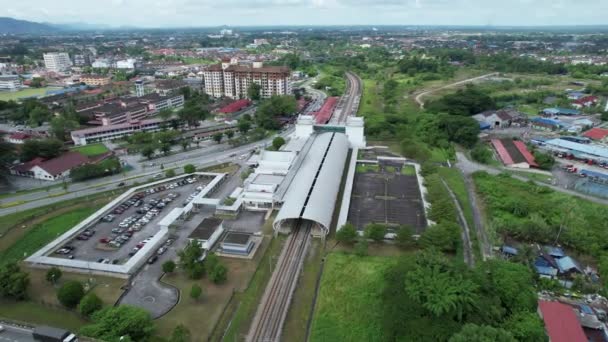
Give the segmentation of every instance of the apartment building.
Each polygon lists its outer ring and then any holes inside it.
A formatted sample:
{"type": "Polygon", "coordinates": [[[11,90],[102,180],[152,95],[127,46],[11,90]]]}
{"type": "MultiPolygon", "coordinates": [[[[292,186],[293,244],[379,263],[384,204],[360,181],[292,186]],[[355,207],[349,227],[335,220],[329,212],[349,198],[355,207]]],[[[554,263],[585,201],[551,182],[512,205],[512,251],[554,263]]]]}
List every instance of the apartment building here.
{"type": "Polygon", "coordinates": [[[0,76],[0,91],[16,91],[22,88],[22,81],[18,76],[14,76],[10,75],[11,76],[0,76]]]}
{"type": "Polygon", "coordinates": [[[109,76],[95,75],[81,75],[79,81],[80,79],[80,82],[85,84],[89,86],[102,86],[107,85],[111,83],[111,77],[109,76]]]}
{"type": "Polygon", "coordinates": [[[274,95],[284,95],[292,93],[291,76],[291,72],[289,68],[284,66],[263,66],[262,62],[255,61],[250,65],[239,65],[237,58],[229,60],[223,60],[222,63],[210,66],[203,72],[204,84],[204,91],[209,95],[216,98],[223,97],[227,97],[237,99],[246,98],[248,90],[251,84],[255,83],[261,86],[261,98],[268,98],[274,95]]]}
{"type": "Polygon", "coordinates": [[[43,56],[46,70],[52,72],[63,72],[67,70],[72,66],[72,62],[69,57],[68,53],[62,52],[53,52],[49,53],[44,53],[43,56]]]}

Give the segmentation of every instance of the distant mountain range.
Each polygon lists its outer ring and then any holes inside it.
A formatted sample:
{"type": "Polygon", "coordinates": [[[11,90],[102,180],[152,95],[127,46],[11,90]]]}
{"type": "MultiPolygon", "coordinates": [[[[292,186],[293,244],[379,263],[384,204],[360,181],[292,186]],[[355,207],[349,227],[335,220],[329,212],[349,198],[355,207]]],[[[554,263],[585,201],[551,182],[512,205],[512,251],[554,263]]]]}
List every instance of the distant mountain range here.
{"type": "Polygon", "coordinates": [[[60,28],[53,25],[34,22],[22,20],[18,20],[13,18],[5,17],[0,17],[0,34],[17,34],[40,33],[50,33],[55,32],[60,30],[60,28]]]}

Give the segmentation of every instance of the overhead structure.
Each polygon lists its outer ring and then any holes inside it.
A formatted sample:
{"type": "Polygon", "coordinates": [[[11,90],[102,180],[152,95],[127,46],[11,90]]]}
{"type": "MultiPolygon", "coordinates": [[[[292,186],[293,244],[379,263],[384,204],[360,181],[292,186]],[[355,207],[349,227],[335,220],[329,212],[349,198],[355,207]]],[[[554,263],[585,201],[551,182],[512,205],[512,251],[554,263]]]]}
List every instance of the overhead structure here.
{"type": "Polygon", "coordinates": [[[284,198],[284,202],[274,222],[274,229],[279,232],[288,233],[298,220],[309,221],[313,223],[313,234],[324,236],[329,232],[349,148],[349,142],[346,134],[334,132],[327,132],[313,135],[309,138],[314,140],[284,198]]]}

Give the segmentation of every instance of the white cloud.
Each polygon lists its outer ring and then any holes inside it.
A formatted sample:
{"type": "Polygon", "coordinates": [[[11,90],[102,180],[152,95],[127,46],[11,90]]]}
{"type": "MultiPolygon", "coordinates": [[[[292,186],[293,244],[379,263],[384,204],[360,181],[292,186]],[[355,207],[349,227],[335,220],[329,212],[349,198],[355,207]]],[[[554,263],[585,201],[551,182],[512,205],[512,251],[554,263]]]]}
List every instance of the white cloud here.
{"type": "Polygon", "coordinates": [[[123,25],[134,25],[148,27],[178,26],[255,25],[291,25],[371,24],[482,25],[490,24],[499,25],[584,25],[605,23],[605,15],[608,11],[608,1],[604,0],[109,0],[57,0],[50,2],[46,0],[28,0],[24,1],[0,0],[0,15],[38,21],[63,22],[84,22],[96,24],[123,25]]]}

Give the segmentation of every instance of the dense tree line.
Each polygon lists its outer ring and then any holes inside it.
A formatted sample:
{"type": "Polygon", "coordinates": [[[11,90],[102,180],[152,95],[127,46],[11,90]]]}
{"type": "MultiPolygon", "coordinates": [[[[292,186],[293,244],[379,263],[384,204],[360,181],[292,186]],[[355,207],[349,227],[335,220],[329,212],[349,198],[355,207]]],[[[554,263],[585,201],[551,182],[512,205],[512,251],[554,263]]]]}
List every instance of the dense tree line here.
{"type": "Polygon", "coordinates": [[[28,139],[22,146],[20,156],[20,160],[23,162],[29,161],[38,157],[46,159],[50,159],[59,156],[63,151],[63,142],[56,139],[28,139]]]}
{"type": "Polygon", "coordinates": [[[98,163],[94,164],[86,164],[75,168],[70,171],[70,176],[73,181],[81,181],[96,178],[102,177],[115,174],[120,173],[122,166],[119,159],[116,157],[110,157],[98,163]]]}
{"type": "Polygon", "coordinates": [[[255,121],[258,126],[270,130],[280,129],[279,118],[285,116],[291,116],[295,114],[297,106],[294,96],[284,95],[275,95],[270,98],[265,100],[258,106],[255,117],[255,121]]]}
{"type": "Polygon", "coordinates": [[[464,116],[477,114],[487,110],[496,108],[496,104],[493,98],[488,95],[488,93],[475,86],[467,86],[466,88],[460,89],[453,93],[447,94],[440,98],[425,105],[426,109],[430,112],[437,113],[447,113],[453,115],[462,115],[464,116]]]}
{"type": "Polygon", "coordinates": [[[480,337],[471,337],[477,334],[494,338],[499,341],[547,341],[542,323],[536,314],[536,295],[531,271],[525,266],[501,260],[493,260],[482,263],[472,270],[463,265],[452,261],[433,249],[428,249],[418,253],[415,257],[405,257],[385,274],[386,286],[382,296],[383,318],[383,329],[392,341],[487,341],[480,337]]]}

